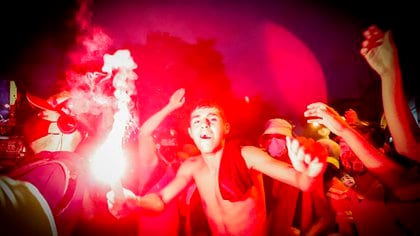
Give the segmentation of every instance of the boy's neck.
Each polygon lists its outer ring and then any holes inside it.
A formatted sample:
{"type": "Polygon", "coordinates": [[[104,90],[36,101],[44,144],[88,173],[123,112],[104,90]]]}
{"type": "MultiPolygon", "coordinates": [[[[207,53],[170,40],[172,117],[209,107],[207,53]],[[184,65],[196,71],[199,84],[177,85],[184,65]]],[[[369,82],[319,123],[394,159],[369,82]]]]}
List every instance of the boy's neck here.
{"type": "Polygon", "coordinates": [[[214,152],[201,154],[205,162],[209,169],[213,169],[217,170],[220,164],[221,159],[223,152],[223,148],[221,148],[214,152]]]}

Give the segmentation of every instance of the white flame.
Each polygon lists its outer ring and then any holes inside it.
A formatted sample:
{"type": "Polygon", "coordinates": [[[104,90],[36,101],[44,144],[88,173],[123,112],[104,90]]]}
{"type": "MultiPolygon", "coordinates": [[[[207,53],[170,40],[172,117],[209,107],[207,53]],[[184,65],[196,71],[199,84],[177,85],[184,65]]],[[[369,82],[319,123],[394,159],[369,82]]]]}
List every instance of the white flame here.
{"type": "Polygon", "coordinates": [[[114,122],[112,128],[105,141],[96,152],[91,161],[91,168],[94,175],[99,180],[112,185],[119,181],[125,172],[126,166],[126,159],[123,150],[123,142],[126,130],[129,122],[132,118],[130,113],[131,95],[134,93],[135,89],[134,81],[137,79],[137,75],[133,71],[137,66],[134,62],[128,50],[119,50],[113,55],[106,54],[104,57],[104,65],[102,70],[107,73],[107,77],[112,78],[113,75],[113,85],[115,89],[114,95],[117,100],[117,111],[114,115],[114,122]],[[116,71],[115,75],[112,74],[116,71]]]}

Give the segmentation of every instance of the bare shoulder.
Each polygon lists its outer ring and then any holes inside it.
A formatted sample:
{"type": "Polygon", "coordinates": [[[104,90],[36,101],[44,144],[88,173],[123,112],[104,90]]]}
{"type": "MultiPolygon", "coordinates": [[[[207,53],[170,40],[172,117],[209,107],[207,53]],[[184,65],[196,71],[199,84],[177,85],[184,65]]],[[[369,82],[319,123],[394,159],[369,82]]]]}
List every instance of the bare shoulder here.
{"type": "Polygon", "coordinates": [[[204,164],[204,162],[201,155],[197,155],[199,156],[193,156],[188,158],[183,161],[181,166],[184,168],[193,169],[198,168],[204,164]]]}

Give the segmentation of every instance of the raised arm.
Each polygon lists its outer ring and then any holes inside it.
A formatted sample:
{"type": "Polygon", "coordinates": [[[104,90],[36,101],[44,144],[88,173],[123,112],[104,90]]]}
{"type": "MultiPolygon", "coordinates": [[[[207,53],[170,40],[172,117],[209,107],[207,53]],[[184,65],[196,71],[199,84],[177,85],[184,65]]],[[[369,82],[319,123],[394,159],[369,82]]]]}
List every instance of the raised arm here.
{"type": "Polygon", "coordinates": [[[419,137],[420,129],[417,124],[413,115],[410,110],[404,91],[403,81],[396,46],[394,42],[390,31],[383,32],[376,26],[370,26],[364,33],[365,40],[363,42],[360,52],[372,69],[378,73],[381,79],[382,97],[385,117],[397,151],[401,154],[420,163],[420,144],[419,137]]]}
{"type": "MultiPolygon", "coordinates": [[[[140,161],[139,162],[139,168],[142,173],[147,173],[153,171],[154,167],[156,167],[158,162],[158,157],[156,151],[156,145],[153,139],[153,133],[165,118],[175,110],[179,108],[184,104],[185,100],[185,91],[182,87],[173,93],[169,100],[168,104],[166,105],[160,110],[147,119],[142,125],[140,129],[138,140],[139,154],[140,161]]],[[[143,183],[147,181],[147,178],[142,178],[143,183]]],[[[144,175],[149,176],[149,173],[144,175]]]]}
{"type": "Polygon", "coordinates": [[[379,178],[387,185],[394,188],[401,184],[401,180],[400,177],[405,170],[400,165],[389,158],[382,152],[369,143],[361,134],[350,126],[334,109],[323,103],[317,102],[318,103],[313,103],[307,106],[307,110],[304,112],[304,116],[309,118],[307,123],[317,122],[325,126],[338,136],[341,136],[363,163],[369,171],[376,175],[379,178]]]}
{"type": "Polygon", "coordinates": [[[280,161],[272,157],[267,153],[256,147],[248,146],[243,147],[242,153],[249,167],[269,176],[277,180],[293,186],[302,190],[303,191],[307,191],[314,187],[315,181],[322,176],[326,166],[326,157],[317,157],[307,153],[307,147],[305,147],[296,139],[286,137],[288,152],[292,165],[282,161],[280,161]]]}

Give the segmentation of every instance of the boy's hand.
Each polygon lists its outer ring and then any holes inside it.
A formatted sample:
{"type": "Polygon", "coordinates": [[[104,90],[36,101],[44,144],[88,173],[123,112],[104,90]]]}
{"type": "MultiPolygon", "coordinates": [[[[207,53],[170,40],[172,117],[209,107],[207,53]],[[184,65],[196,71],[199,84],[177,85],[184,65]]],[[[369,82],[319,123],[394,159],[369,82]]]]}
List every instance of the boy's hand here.
{"type": "Polygon", "coordinates": [[[327,151],[320,143],[316,142],[312,139],[310,139],[303,137],[296,138],[286,137],[286,142],[290,159],[294,168],[299,172],[304,173],[310,177],[316,177],[322,174],[326,167],[327,151]]]}
{"type": "Polygon", "coordinates": [[[120,218],[130,213],[128,212],[132,210],[134,208],[133,204],[129,204],[136,200],[136,195],[131,191],[127,189],[123,188],[123,198],[120,198],[116,197],[116,195],[114,191],[110,191],[106,193],[108,208],[111,214],[115,216],[116,218],[120,218]]]}

